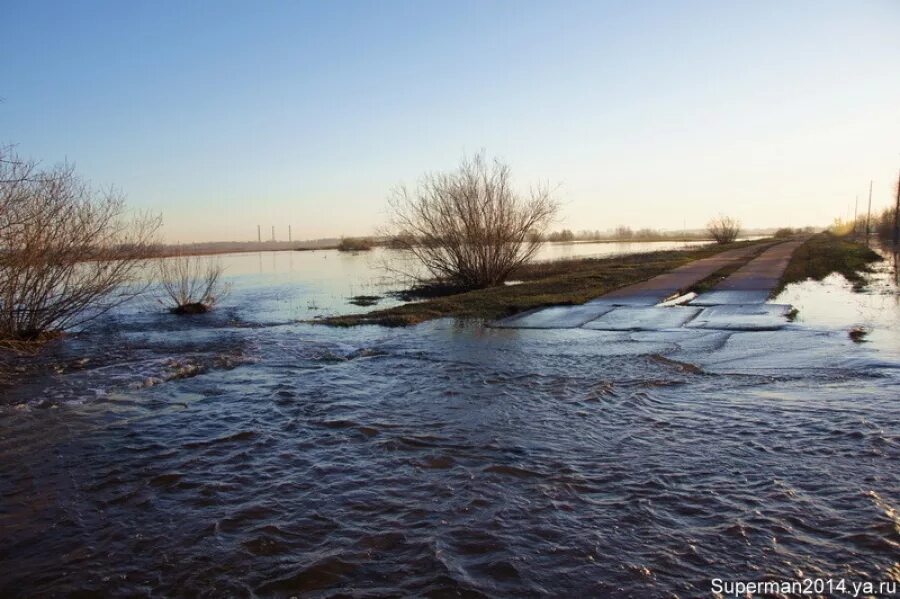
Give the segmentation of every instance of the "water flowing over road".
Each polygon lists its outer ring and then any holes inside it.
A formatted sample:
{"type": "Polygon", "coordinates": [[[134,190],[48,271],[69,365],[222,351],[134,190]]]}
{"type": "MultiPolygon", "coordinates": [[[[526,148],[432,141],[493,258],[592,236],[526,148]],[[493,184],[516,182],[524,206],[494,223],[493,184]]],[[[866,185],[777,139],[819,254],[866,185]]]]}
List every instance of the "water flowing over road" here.
{"type": "Polygon", "coordinates": [[[0,419],[0,596],[21,597],[101,594],[105,596],[369,597],[708,596],[711,578],[754,580],[825,576],[900,581],[900,314],[893,263],[883,263],[866,293],[855,293],[839,278],[790,286],[776,301],[798,307],[799,319],[778,331],[681,330],[658,331],[490,329],[475,323],[437,321],[409,329],[334,329],[290,322],[283,310],[304,302],[276,284],[237,288],[222,310],[187,321],[147,311],[112,317],[99,331],[66,341],[50,355],[57,372],[8,391],[0,419]],[[851,342],[846,329],[861,323],[872,329],[868,344],[851,342]]]}

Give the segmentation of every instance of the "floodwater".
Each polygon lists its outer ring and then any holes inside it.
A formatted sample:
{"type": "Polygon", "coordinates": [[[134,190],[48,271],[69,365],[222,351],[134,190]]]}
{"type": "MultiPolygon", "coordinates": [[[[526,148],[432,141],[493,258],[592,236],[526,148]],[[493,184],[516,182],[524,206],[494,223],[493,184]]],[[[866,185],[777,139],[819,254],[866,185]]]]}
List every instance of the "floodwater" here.
{"type": "Polygon", "coordinates": [[[234,292],[215,313],[194,318],[174,318],[148,305],[132,305],[88,332],[53,348],[54,373],[7,391],[0,422],[0,596],[416,597],[683,597],[710,596],[710,580],[773,580],[822,577],[877,581],[900,581],[900,315],[895,262],[884,262],[864,293],[855,293],[840,277],[790,286],[778,299],[799,307],[796,323],[778,332],[637,332],[490,330],[475,322],[436,321],[412,329],[334,329],[294,322],[328,309],[355,310],[345,299],[379,286],[362,256],[286,252],[226,258],[234,292]],[[866,342],[854,343],[847,334],[852,327],[867,328],[866,342]]]}

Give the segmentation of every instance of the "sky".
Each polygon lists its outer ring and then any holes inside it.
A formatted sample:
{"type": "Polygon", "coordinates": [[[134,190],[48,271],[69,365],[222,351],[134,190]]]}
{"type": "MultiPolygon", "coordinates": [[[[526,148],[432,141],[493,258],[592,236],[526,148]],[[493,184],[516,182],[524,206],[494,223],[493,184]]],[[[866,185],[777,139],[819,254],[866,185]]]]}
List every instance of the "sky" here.
{"type": "Polygon", "coordinates": [[[900,0],[616,1],[447,0],[371,1],[84,1],[0,0],[0,144],[16,144],[17,153],[52,165],[68,159],[95,185],[115,185],[127,194],[130,207],[162,213],[166,241],[255,240],[257,224],[284,240],[290,223],[295,239],[371,234],[385,224],[389,192],[399,184],[415,185],[424,173],[454,169],[462,157],[480,151],[508,162],[521,190],[538,181],[557,185],[562,209],[556,228],[607,229],[620,225],[666,229],[699,228],[720,212],[740,219],[746,227],[825,225],[867,203],[869,180],[874,180],[873,207],[892,204],[900,163],[900,0]]]}

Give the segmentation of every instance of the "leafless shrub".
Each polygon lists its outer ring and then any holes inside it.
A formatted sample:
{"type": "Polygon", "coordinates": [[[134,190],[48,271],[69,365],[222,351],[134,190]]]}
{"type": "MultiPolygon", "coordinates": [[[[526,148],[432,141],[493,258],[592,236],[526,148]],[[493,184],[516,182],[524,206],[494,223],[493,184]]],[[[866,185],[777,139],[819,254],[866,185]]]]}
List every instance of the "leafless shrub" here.
{"type": "Polygon", "coordinates": [[[710,221],[707,225],[707,230],[710,235],[717,243],[721,244],[730,243],[736,240],[739,235],[741,230],[741,226],[739,221],[730,217],[720,215],[710,221]]]}
{"type": "Polygon", "coordinates": [[[160,259],[156,262],[154,270],[159,287],[157,294],[157,300],[175,314],[196,314],[205,313],[212,309],[228,290],[221,280],[224,269],[218,260],[199,256],[182,255],[174,257],[160,259]]]}
{"type": "Polygon", "coordinates": [[[35,162],[20,160],[8,147],[0,150],[0,338],[8,340],[33,341],[83,324],[127,300],[142,290],[136,276],[144,259],[153,251],[155,234],[160,224],[159,218],[148,215],[128,217],[123,195],[114,189],[97,190],[79,178],[71,165],[66,164],[49,170],[39,170],[35,162]]]}
{"type": "Polygon", "coordinates": [[[481,288],[500,284],[517,268],[531,259],[540,246],[543,234],[557,213],[559,205],[546,184],[532,188],[526,200],[511,188],[510,167],[499,161],[487,162],[481,153],[470,159],[464,159],[458,169],[452,172],[426,175],[415,191],[400,186],[390,201],[391,225],[397,234],[391,241],[409,254],[420,270],[406,273],[422,281],[428,278],[466,288],[481,288]]]}
{"type": "Polygon", "coordinates": [[[776,239],[785,239],[790,238],[802,232],[789,227],[784,227],[776,230],[772,236],[776,239]]]}

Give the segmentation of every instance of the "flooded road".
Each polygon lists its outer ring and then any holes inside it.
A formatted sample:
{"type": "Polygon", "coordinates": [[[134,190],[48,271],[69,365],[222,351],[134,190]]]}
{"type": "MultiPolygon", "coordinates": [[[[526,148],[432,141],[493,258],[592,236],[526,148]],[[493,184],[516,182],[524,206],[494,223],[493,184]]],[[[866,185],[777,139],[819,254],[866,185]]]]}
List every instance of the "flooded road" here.
{"type": "Polygon", "coordinates": [[[790,286],[775,301],[796,305],[799,318],[785,330],[765,332],[679,331],[674,333],[487,329],[477,323],[433,322],[411,329],[333,329],[290,322],[311,312],[306,301],[346,307],[344,281],[307,275],[307,294],[284,271],[232,272],[236,289],[219,311],[188,321],[133,305],[90,333],[53,348],[57,373],[9,391],[0,418],[0,595],[16,597],[85,595],[250,597],[529,596],[708,597],[712,577],[730,580],[793,579],[806,576],[900,581],[900,309],[893,263],[885,262],[865,293],[855,293],[839,278],[790,286]],[[846,333],[852,326],[868,327],[867,343],[853,343],[846,333]]]}

